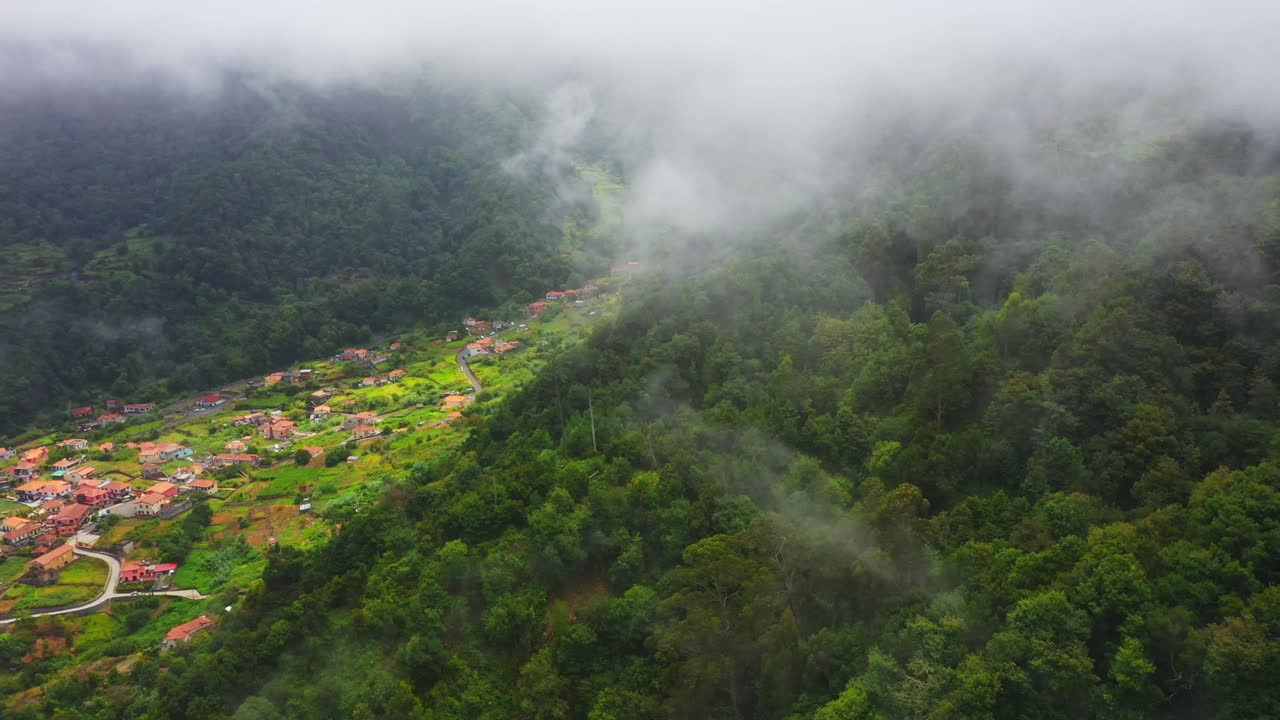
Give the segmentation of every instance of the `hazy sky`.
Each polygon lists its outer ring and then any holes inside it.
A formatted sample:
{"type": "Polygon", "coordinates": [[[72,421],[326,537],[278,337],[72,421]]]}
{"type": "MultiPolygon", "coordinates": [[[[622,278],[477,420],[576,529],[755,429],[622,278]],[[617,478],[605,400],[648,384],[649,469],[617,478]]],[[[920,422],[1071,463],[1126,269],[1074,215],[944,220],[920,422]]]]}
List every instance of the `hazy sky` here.
{"type": "Polygon", "coordinates": [[[740,0],[729,2],[546,0],[542,2],[475,0],[452,2],[294,0],[256,1],[123,0],[115,3],[62,0],[0,2],[0,37],[34,47],[40,66],[71,72],[79,62],[70,47],[94,46],[118,53],[110,63],[95,57],[91,73],[156,69],[188,75],[213,63],[245,63],[310,77],[354,76],[411,65],[429,57],[504,73],[562,63],[652,80],[651,73],[682,69],[701,75],[756,76],[762,84],[892,76],[908,82],[941,79],[985,59],[1024,55],[1087,72],[1143,73],[1176,59],[1249,81],[1270,77],[1280,5],[1262,0],[1251,2],[1002,0],[869,2],[835,2],[740,0]]]}
{"type": "Polygon", "coordinates": [[[732,1],[462,0],[451,2],[292,0],[124,0],[113,3],[61,0],[0,0],[0,82],[39,86],[66,77],[99,84],[164,77],[204,88],[222,67],[240,67],[307,82],[371,81],[429,64],[475,82],[540,83],[572,73],[594,99],[557,85],[547,87],[553,123],[541,140],[561,146],[572,142],[587,113],[608,113],[611,124],[645,138],[646,155],[635,163],[636,214],[673,217],[693,227],[710,227],[747,208],[810,196],[831,181],[830,165],[849,163],[848,146],[860,128],[883,121],[886,97],[951,126],[976,121],[1001,143],[1015,144],[1038,119],[1071,110],[1074,96],[1103,86],[1136,87],[1150,93],[1193,91],[1214,111],[1230,112],[1269,128],[1280,109],[1272,84],[1280,61],[1280,2],[1017,0],[838,2],[739,0],[732,1]],[[1025,83],[1030,74],[1046,82],[1025,83]]]}

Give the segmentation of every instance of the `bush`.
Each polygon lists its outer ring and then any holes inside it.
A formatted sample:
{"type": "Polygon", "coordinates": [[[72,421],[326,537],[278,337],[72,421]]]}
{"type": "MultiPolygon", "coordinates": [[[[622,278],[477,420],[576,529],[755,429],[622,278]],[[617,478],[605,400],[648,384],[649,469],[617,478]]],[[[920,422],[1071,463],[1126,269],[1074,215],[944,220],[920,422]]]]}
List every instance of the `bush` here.
{"type": "Polygon", "coordinates": [[[103,648],[103,653],[109,657],[119,657],[131,654],[136,651],[136,643],[126,638],[118,638],[108,642],[103,648]]]}
{"type": "Polygon", "coordinates": [[[131,634],[139,630],[147,624],[151,619],[151,611],[142,607],[133,609],[124,615],[123,621],[126,631],[131,634]]]}

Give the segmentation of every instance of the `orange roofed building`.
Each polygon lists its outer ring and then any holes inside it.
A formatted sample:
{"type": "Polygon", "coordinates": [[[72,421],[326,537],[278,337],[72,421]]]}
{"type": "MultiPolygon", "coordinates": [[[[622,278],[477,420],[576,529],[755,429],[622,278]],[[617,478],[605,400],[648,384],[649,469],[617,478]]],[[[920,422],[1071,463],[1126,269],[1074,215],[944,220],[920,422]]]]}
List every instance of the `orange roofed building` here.
{"type": "Polygon", "coordinates": [[[470,403],[468,396],[453,394],[449,394],[443,400],[442,405],[442,409],[447,410],[453,410],[465,407],[470,403]]]}
{"type": "Polygon", "coordinates": [[[357,424],[352,430],[352,434],[355,439],[362,439],[378,435],[380,431],[375,426],[364,424],[357,424]]]}
{"type": "Polygon", "coordinates": [[[168,649],[179,643],[186,643],[197,634],[212,627],[216,623],[210,618],[203,615],[195,619],[179,625],[170,630],[166,635],[163,642],[163,648],[168,649]]]}
{"type": "Polygon", "coordinates": [[[264,438],[277,441],[289,439],[294,434],[297,424],[289,420],[279,420],[271,424],[262,426],[260,430],[264,438]]]}
{"type": "Polygon", "coordinates": [[[70,564],[75,558],[73,545],[63,544],[49,550],[31,561],[28,566],[37,584],[47,584],[55,581],[60,570],[70,564]]]}

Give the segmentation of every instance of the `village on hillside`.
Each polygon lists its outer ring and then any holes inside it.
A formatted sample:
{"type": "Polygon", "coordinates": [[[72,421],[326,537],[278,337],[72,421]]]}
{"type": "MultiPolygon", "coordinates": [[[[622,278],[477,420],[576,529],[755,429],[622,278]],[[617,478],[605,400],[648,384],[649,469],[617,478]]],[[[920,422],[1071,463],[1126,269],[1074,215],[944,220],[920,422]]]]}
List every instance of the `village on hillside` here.
{"type": "MultiPolygon", "coordinates": [[[[0,620],[25,612],[59,612],[121,593],[189,593],[192,598],[247,580],[264,565],[260,553],[280,542],[303,544],[324,536],[371,497],[382,467],[460,442],[465,418],[482,394],[517,386],[539,363],[537,348],[549,335],[581,331],[616,298],[607,279],[575,289],[553,290],[526,306],[520,321],[468,317],[441,338],[405,336],[376,346],[346,348],[330,357],[216,389],[166,405],[112,399],[70,408],[64,430],[0,452],[0,620]],[[102,560],[118,566],[118,577],[106,576],[102,560]]],[[[164,645],[187,640],[214,622],[204,615],[174,626],[164,645]]],[[[615,275],[635,271],[636,262],[614,267],[615,275]]]]}

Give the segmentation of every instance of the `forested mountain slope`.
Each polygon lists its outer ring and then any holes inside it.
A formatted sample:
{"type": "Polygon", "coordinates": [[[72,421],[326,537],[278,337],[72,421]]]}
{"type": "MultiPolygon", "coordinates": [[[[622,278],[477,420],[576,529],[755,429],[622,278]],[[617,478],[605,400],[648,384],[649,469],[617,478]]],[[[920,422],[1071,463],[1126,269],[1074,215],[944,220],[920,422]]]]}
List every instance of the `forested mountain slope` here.
{"type": "Polygon", "coordinates": [[[207,94],[128,87],[13,93],[0,100],[0,365],[0,437],[32,423],[35,413],[115,399],[151,399],[257,373],[297,358],[319,356],[383,330],[456,319],[466,310],[528,300],[582,273],[600,270],[612,256],[603,238],[583,235],[595,208],[564,192],[565,169],[530,165],[518,176],[505,167],[537,133],[540,109],[515,93],[466,90],[425,81],[380,89],[270,85],[245,77],[227,77],[219,91],[207,94]]]}
{"type": "Polygon", "coordinates": [[[558,360],[482,425],[459,454],[408,469],[377,510],[360,516],[314,554],[276,550],[260,586],[207,640],[165,657],[143,659],[125,676],[62,682],[13,717],[189,718],[885,718],[1272,717],[1280,713],[1271,671],[1280,661],[1280,323],[1280,220],[1274,167],[1223,161],[1222,146],[1255,147],[1249,131],[1227,130],[1158,147],[1130,164],[1133,195],[1095,197],[1106,213],[1085,218],[1021,195],[1011,180],[964,151],[936,154],[879,195],[809,218],[717,267],[676,282],[655,274],[627,291],[624,311],[558,360]]]}

